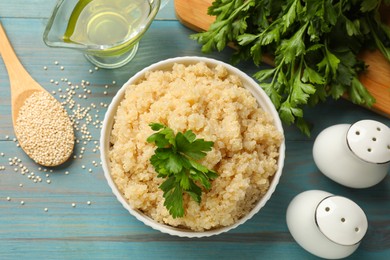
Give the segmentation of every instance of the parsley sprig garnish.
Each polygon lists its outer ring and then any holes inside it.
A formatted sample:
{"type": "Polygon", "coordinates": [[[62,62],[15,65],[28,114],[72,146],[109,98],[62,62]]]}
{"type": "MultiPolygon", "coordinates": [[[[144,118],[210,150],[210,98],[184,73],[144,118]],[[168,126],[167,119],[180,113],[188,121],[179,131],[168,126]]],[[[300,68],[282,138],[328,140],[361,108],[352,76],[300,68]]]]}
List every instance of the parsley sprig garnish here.
{"type": "Polygon", "coordinates": [[[359,73],[365,69],[365,63],[359,59],[359,54],[363,48],[377,47],[389,61],[390,59],[390,27],[381,22],[380,5],[390,5],[390,0],[327,0],[323,1],[315,0],[215,0],[208,10],[208,14],[217,17],[206,32],[194,34],[190,37],[202,44],[202,51],[207,52],[214,50],[222,51],[229,43],[234,43],[237,50],[233,57],[233,62],[252,59],[255,65],[261,64],[264,54],[269,54],[274,57],[275,67],[257,72],[254,76],[269,96],[278,110],[281,118],[287,124],[295,123],[301,131],[309,135],[310,131],[309,125],[303,118],[303,110],[308,105],[314,105],[330,97],[337,99],[347,93],[352,102],[362,105],[370,106],[376,101],[359,80],[359,73]]]}
{"type": "Polygon", "coordinates": [[[206,156],[206,152],[211,151],[214,144],[212,141],[206,141],[203,139],[196,139],[196,135],[189,129],[183,133],[179,132],[175,135],[174,131],[170,128],[162,124],[156,123],[150,123],[151,130],[158,131],[147,138],[147,142],[154,143],[157,147],[154,155],[149,159],[159,177],[167,179],[159,186],[162,189],[165,200],[164,204],[173,218],[184,217],[184,209],[183,194],[186,193],[195,201],[201,203],[202,187],[208,190],[211,188],[211,180],[213,180],[218,176],[216,172],[209,169],[198,162],[198,161],[206,156]],[[197,183],[201,184],[200,188],[197,183]]]}

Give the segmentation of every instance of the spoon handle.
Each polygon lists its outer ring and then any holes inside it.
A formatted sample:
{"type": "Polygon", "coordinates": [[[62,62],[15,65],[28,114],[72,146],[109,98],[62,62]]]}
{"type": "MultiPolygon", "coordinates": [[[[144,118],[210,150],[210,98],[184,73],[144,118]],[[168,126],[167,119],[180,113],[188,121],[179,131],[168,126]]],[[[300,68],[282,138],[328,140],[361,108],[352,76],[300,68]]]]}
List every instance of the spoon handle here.
{"type": "Polygon", "coordinates": [[[34,88],[37,83],[35,82],[24,68],[17,57],[11,44],[0,21],[0,53],[1,55],[8,73],[11,86],[12,95],[18,95],[22,92],[27,88],[34,88]],[[28,85],[23,86],[27,83],[28,85]]]}
{"type": "Polygon", "coordinates": [[[18,80],[17,74],[18,75],[19,70],[24,70],[12,47],[3,27],[0,21],[0,53],[1,55],[9,75],[10,81],[13,82],[14,80],[18,80]]]}
{"type": "Polygon", "coordinates": [[[25,69],[17,57],[15,52],[0,21],[0,54],[4,62],[6,68],[8,72],[11,90],[11,102],[13,107],[12,116],[13,120],[15,121],[18,114],[19,107],[21,106],[26,98],[32,94],[32,92],[44,90],[30,75],[25,69]]]}

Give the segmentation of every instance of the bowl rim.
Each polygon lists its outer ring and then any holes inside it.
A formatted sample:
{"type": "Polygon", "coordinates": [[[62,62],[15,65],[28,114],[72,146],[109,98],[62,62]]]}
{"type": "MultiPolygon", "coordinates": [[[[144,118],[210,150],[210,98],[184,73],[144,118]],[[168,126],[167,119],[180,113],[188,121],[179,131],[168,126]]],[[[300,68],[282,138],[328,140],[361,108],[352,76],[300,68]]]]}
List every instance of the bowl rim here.
{"type": "Polygon", "coordinates": [[[140,221],[156,230],[175,236],[193,238],[207,237],[224,233],[237,227],[253,217],[266,203],[274,192],[279,182],[284,165],[285,155],[285,141],[283,128],[279,115],[270,99],[263,89],[249,76],[235,67],[222,61],[210,58],[195,56],[183,56],[181,57],[169,58],[150,65],[138,72],[125,83],[123,85],[116,94],[109,105],[104,118],[100,138],[100,154],[104,175],[113,193],[124,208],[128,210],[130,214],[140,221]],[[147,216],[137,209],[133,209],[127,201],[119,191],[111,176],[109,169],[109,161],[107,152],[109,147],[109,138],[117,109],[124,96],[127,86],[132,84],[143,78],[146,72],[170,69],[175,63],[186,64],[184,65],[200,63],[198,62],[203,62],[210,66],[222,65],[232,74],[238,75],[242,82],[244,87],[249,90],[256,99],[260,107],[272,116],[276,128],[282,133],[283,139],[279,149],[278,168],[272,178],[269,188],[265,194],[251,211],[232,225],[204,231],[193,231],[163,224],[158,222],[147,216]]]}

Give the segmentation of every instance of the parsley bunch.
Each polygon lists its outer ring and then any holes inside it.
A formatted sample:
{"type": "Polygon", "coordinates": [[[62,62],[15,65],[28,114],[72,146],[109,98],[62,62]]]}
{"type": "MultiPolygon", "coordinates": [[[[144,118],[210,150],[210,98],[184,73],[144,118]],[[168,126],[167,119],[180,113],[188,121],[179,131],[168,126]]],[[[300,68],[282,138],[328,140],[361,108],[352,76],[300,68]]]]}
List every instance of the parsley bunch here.
{"type": "Polygon", "coordinates": [[[218,175],[213,171],[202,165],[198,161],[206,156],[206,152],[211,150],[214,143],[203,139],[196,139],[196,135],[190,130],[183,133],[179,132],[175,135],[172,129],[164,125],[157,123],[150,123],[151,130],[158,131],[147,138],[147,142],[154,143],[157,147],[154,155],[149,159],[160,178],[168,178],[160,185],[165,199],[164,205],[169,211],[173,218],[184,216],[183,195],[185,192],[194,200],[200,204],[201,198],[202,188],[195,183],[200,183],[202,187],[208,190],[212,187],[210,181],[215,179],[218,175]]]}
{"type": "Polygon", "coordinates": [[[265,54],[271,54],[274,58],[274,67],[257,72],[254,76],[268,95],[277,109],[282,120],[288,124],[295,123],[301,131],[309,136],[310,132],[309,124],[303,119],[303,110],[306,105],[314,105],[331,97],[337,99],[346,93],[353,102],[362,105],[370,106],[376,101],[358,79],[358,74],[366,68],[363,61],[359,60],[358,55],[363,48],[378,48],[390,61],[390,28],[381,22],[379,9],[382,4],[390,4],[390,0],[215,0],[208,10],[208,14],[216,16],[216,20],[210,27],[208,31],[191,35],[192,39],[196,40],[203,45],[202,51],[223,50],[228,43],[233,43],[237,49],[233,57],[233,62],[252,59],[255,65],[260,65],[265,54]]]}

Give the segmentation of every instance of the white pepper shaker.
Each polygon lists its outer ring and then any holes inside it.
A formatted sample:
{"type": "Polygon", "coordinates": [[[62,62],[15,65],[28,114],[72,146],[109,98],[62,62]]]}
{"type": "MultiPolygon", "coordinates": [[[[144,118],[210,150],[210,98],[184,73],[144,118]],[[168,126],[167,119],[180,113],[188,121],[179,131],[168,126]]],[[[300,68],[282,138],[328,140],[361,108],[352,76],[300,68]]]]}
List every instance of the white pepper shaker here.
{"type": "Polygon", "coordinates": [[[351,200],[341,196],[337,196],[327,192],[319,190],[310,190],[298,194],[289,204],[286,215],[286,220],[289,231],[297,243],[309,252],[319,257],[330,259],[338,259],[346,257],[352,254],[359,246],[361,241],[366,233],[368,226],[368,222],[365,213],[356,203],[351,200]]]}
{"type": "Polygon", "coordinates": [[[313,148],[313,155],[315,163],[321,172],[328,177],[338,183],[351,188],[367,188],[375,185],[385,178],[389,169],[390,163],[390,129],[382,123],[372,120],[361,120],[351,125],[347,124],[341,124],[328,127],[319,134],[316,139],[313,148]]]}

